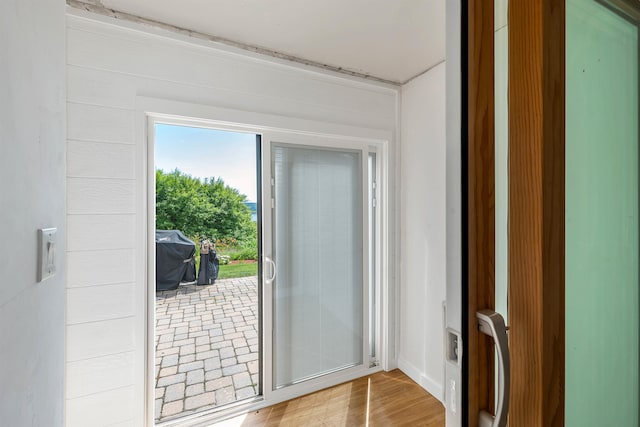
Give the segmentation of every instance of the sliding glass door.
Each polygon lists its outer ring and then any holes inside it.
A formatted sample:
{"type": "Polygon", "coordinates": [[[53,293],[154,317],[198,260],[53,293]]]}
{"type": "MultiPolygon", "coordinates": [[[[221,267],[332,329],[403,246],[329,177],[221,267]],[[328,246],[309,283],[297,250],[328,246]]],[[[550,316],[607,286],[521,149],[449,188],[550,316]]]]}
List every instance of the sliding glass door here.
{"type": "Polygon", "coordinates": [[[369,245],[372,233],[373,197],[368,187],[374,187],[375,169],[367,150],[363,148],[339,148],[317,144],[304,145],[271,141],[269,149],[269,177],[265,177],[270,186],[266,206],[269,229],[266,236],[271,238],[271,252],[265,259],[265,286],[268,290],[266,305],[271,304],[269,345],[271,349],[270,376],[271,391],[305,389],[321,382],[325,385],[328,378],[338,379],[369,368],[369,359],[375,357],[370,341],[372,299],[375,295],[375,284],[370,273],[369,245]]]}
{"type": "Polygon", "coordinates": [[[362,364],[363,312],[363,263],[362,240],[363,230],[361,157],[359,152],[351,152],[287,146],[276,146],[272,148],[275,178],[274,191],[275,250],[274,255],[278,274],[274,284],[274,387],[279,388],[347,367],[362,364]]]}
{"type": "MultiPolygon", "coordinates": [[[[244,124],[257,118],[250,114],[238,122],[189,117],[180,114],[148,113],[148,161],[147,272],[151,288],[147,301],[149,311],[146,372],[154,373],[147,378],[147,422],[202,424],[216,421],[244,410],[254,410],[380,371],[387,361],[384,343],[389,341],[385,318],[389,309],[386,285],[386,248],[387,234],[384,184],[386,148],[391,135],[372,129],[334,126],[326,123],[291,120],[296,130],[244,124]],[[156,225],[162,225],[157,206],[170,211],[163,227],[184,230],[194,241],[219,239],[216,251],[221,263],[217,278],[204,283],[181,280],[170,290],[156,291],[156,225]],[[162,189],[175,182],[180,177],[192,186],[224,188],[241,207],[239,223],[254,231],[239,243],[242,233],[220,235],[215,222],[237,207],[226,198],[211,200],[212,194],[184,196],[188,206],[203,199],[209,204],[179,226],[169,220],[177,202],[162,205],[162,189]],[[158,128],[189,136],[184,142],[201,144],[204,151],[214,149],[202,159],[201,169],[176,169],[177,153],[156,154],[163,147],[158,128]],[[253,258],[233,261],[229,258],[243,251],[257,247],[253,258]],[[174,180],[161,186],[162,168],[175,171],[166,175],[174,180]],[[247,149],[255,154],[252,161],[239,163],[247,149]],[[185,328],[181,319],[189,320],[189,337],[177,330],[185,328]],[[197,218],[205,224],[193,230],[197,218]],[[186,307],[170,308],[182,300],[186,307]],[[251,205],[256,205],[255,216],[250,216],[251,205]],[[236,186],[227,188],[222,177],[236,186]],[[178,309],[177,321],[170,315],[178,309]]],[[[188,260],[204,258],[187,254],[188,260]]],[[[209,251],[209,246],[190,244],[209,251]]]]}

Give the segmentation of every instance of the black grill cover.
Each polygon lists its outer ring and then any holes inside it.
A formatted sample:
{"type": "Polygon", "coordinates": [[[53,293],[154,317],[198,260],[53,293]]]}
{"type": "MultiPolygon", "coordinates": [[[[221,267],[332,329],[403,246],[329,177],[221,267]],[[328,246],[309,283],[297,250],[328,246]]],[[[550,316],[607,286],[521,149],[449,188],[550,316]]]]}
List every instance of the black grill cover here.
{"type": "Polygon", "coordinates": [[[181,281],[195,281],[195,264],[194,259],[196,247],[194,242],[190,240],[178,230],[156,230],[156,291],[169,290],[177,289],[181,281]]]}

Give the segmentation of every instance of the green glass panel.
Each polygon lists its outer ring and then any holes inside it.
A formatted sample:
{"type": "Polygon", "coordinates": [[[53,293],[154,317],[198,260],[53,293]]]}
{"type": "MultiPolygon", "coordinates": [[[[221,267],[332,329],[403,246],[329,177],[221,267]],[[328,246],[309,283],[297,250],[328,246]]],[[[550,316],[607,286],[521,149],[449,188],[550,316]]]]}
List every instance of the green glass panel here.
{"type": "Polygon", "coordinates": [[[566,412],[565,425],[569,427],[601,426],[638,427],[639,306],[638,247],[638,30],[636,25],[594,0],[568,0],[566,30],[566,393],[566,412]]]}
{"type": "Polygon", "coordinates": [[[507,5],[507,0],[496,0],[494,6],[496,25],[500,22],[501,18],[505,21],[494,33],[494,68],[495,78],[494,82],[495,108],[495,311],[501,314],[506,321],[508,317],[507,309],[508,305],[508,172],[508,50],[508,25],[506,25],[507,5]]]}

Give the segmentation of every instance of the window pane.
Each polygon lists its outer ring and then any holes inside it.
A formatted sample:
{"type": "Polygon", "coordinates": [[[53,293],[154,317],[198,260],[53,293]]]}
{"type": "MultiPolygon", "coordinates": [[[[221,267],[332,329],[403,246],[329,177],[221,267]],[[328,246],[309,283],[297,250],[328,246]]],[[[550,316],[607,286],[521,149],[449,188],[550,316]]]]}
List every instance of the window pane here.
{"type": "Polygon", "coordinates": [[[570,427],[595,426],[638,426],[638,301],[638,54],[638,33],[636,25],[593,0],[568,0],[567,5],[566,56],[566,394],[566,425],[570,427]]]}
{"type": "Polygon", "coordinates": [[[284,146],[274,146],[273,153],[275,179],[274,186],[275,256],[277,275],[274,284],[274,386],[278,388],[333,371],[362,363],[363,343],[363,210],[362,206],[363,190],[360,152],[355,152],[284,146]]]}

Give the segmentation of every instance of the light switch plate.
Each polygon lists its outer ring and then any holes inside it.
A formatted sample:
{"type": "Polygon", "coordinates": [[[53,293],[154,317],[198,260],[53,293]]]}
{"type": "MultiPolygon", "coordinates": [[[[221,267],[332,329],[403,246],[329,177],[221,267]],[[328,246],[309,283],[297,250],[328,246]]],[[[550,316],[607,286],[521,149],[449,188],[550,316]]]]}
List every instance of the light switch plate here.
{"type": "Polygon", "coordinates": [[[56,274],[56,238],[57,228],[38,229],[38,256],[37,281],[40,282],[56,274]]]}

